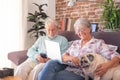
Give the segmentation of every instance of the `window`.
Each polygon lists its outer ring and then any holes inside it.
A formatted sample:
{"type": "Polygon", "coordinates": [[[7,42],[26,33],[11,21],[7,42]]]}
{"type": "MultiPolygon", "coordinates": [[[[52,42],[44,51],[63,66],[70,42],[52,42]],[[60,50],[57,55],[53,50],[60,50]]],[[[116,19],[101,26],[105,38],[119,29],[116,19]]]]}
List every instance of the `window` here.
{"type": "Polygon", "coordinates": [[[22,40],[21,37],[22,19],[21,21],[22,17],[21,19],[22,15],[21,17],[22,13],[22,0],[1,0],[0,5],[0,19],[1,17],[0,22],[0,38],[1,36],[0,43],[0,68],[3,67],[7,67],[11,66],[10,63],[10,62],[7,58],[8,51],[9,52],[17,50],[20,50],[21,48],[21,44],[23,43],[19,42],[22,40]]]}

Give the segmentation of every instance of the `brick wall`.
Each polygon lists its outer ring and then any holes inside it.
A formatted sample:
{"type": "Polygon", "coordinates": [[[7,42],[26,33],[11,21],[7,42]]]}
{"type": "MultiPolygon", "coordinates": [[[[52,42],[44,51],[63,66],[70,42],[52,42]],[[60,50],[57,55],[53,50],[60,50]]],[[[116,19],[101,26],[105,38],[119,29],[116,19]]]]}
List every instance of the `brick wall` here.
{"type": "Polygon", "coordinates": [[[98,24],[100,17],[101,13],[102,15],[102,10],[100,6],[99,5],[101,1],[104,1],[102,0],[94,0],[94,2],[89,0],[90,1],[82,1],[84,2],[80,1],[77,1],[74,6],[71,7],[67,6],[67,4],[69,0],[56,0],[56,19],[59,23],[60,22],[62,18],[69,18],[76,19],[80,17],[84,18],[88,18],[90,21],[91,22],[97,22],[98,24]]]}

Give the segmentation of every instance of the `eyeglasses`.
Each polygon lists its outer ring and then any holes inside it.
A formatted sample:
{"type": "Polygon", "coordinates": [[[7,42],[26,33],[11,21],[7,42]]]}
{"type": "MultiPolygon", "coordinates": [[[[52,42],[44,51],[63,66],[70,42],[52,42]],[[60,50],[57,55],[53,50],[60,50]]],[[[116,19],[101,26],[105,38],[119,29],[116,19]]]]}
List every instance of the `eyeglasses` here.
{"type": "Polygon", "coordinates": [[[82,32],[86,31],[87,28],[78,28],[80,29],[76,29],[76,33],[82,32]]]}

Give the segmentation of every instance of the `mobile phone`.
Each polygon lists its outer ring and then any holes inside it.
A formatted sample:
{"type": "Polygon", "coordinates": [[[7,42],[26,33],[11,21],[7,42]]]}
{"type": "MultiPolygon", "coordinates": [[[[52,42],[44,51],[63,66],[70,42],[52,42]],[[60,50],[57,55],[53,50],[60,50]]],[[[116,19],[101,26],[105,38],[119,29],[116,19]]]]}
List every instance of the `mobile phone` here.
{"type": "Polygon", "coordinates": [[[47,58],[47,54],[45,53],[40,53],[40,56],[43,58],[47,58]]]}

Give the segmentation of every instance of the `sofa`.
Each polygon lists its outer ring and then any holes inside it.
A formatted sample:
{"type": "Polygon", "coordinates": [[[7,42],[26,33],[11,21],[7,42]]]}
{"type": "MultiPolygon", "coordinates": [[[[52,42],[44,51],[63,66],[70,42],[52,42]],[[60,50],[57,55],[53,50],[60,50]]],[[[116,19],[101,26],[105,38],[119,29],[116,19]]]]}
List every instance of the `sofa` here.
{"type": "MultiPolygon", "coordinates": [[[[108,44],[112,44],[113,45],[118,46],[117,52],[120,53],[120,32],[93,32],[92,34],[95,38],[102,39],[108,44]]],[[[26,52],[27,54],[27,50],[23,50],[21,51],[17,51],[9,52],[8,55],[8,59],[17,66],[21,64],[23,62],[28,58],[26,52]]],[[[59,31],[58,34],[64,36],[68,39],[69,42],[75,40],[79,39],[79,38],[75,33],[74,31],[59,31]]]]}

